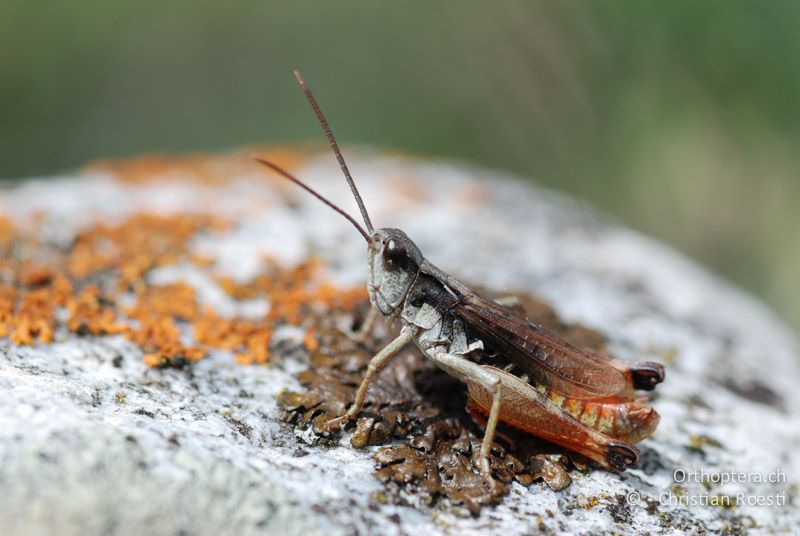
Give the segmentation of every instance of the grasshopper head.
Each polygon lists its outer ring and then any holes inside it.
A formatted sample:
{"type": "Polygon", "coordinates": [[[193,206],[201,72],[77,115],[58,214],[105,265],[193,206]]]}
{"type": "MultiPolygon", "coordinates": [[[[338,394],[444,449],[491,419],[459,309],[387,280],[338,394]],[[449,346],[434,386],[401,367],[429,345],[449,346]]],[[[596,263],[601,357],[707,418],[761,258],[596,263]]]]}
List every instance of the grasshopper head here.
{"type": "Polygon", "coordinates": [[[370,234],[369,249],[368,291],[371,303],[385,315],[390,315],[396,310],[402,307],[404,300],[416,277],[423,258],[422,253],[409,237],[402,230],[391,228],[373,229],[370,234]]]}

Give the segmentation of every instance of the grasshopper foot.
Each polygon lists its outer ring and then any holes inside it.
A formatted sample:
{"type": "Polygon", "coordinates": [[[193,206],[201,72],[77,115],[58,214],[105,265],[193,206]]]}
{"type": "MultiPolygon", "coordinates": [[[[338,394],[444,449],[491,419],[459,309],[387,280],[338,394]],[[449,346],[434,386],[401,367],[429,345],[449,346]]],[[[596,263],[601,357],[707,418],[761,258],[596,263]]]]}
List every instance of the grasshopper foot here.
{"type": "Polygon", "coordinates": [[[489,458],[481,457],[480,463],[481,467],[480,474],[484,485],[484,489],[488,492],[490,498],[497,498],[503,496],[507,491],[506,486],[495,478],[492,473],[489,458]]]}
{"type": "Polygon", "coordinates": [[[332,419],[320,424],[319,427],[322,432],[326,434],[332,433],[340,429],[342,424],[348,423],[352,419],[346,414],[339,417],[332,419]]]}
{"type": "Polygon", "coordinates": [[[606,457],[611,468],[617,471],[623,471],[629,466],[637,462],[639,458],[639,450],[623,442],[613,442],[608,445],[606,457]]]}
{"type": "Polygon", "coordinates": [[[490,474],[483,474],[482,477],[484,484],[486,488],[489,493],[490,497],[496,497],[502,493],[502,487],[494,477],[490,474]]]}
{"type": "Polygon", "coordinates": [[[492,475],[488,459],[484,458],[481,458],[481,477],[486,488],[491,496],[496,496],[500,491],[500,486],[496,479],[492,475]]]}

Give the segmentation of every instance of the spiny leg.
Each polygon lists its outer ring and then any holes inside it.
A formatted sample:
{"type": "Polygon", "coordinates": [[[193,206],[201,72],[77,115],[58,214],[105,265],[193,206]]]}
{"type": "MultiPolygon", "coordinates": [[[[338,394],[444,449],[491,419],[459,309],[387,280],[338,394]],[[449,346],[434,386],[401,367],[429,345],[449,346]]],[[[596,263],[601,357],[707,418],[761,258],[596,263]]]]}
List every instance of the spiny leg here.
{"type": "Polygon", "coordinates": [[[481,449],[481,470],[484,475],[490,476],[490,472],[489,455],[496,431],[501,405],[501,397],[499,389],[499,381],[495,380],[492,405],[483,438],[481,449]]]}
{"type": "Polygon", "coordinates": [[[501,402],[500,379],[493,373],[463,357],[452,355],[440,350],[432,349],[426,353],[447,372],[463,381],[476,383],[490,392],[492,396],[492,401],[481,447],[480,458],[482,475],[488,479],[490,484],[494,487],[495,483],[491,475],[489,457],[501,409],[501,402]]]}
{"type": "MultiPolygon", "coordinates": [[[[520,379],[500,369],[485,365],[479,368],[487,369],[500,380],[500,389],[504,399],[503,412],[503,422],[542,438],[546,439],[583,455],[613,471],[621,471],[638,460],[639,454],[637,449],[629,444],[606,435],[576,419],[531,386],[520,379]]],[[[468,384],[469,397],[484,412],[492,412],[489,408],[493,406],[494,394],[480,388],[475,382],[468,384]]]]}
{"type": "Polygon", "coordinates": [[[364,405],[368,388],[374,377],[386,364],[389,360],[400,352],[413,338],[413,330],[406,326],[401,331],[400,335],[386,346],[371,359],[368,365],[366,373],[359,387],[353,404],[344,415],[326,422],[323,426],[324,431],[330,431],[338,427],[341,423],[350,421],[362,410],[364,405]]]}

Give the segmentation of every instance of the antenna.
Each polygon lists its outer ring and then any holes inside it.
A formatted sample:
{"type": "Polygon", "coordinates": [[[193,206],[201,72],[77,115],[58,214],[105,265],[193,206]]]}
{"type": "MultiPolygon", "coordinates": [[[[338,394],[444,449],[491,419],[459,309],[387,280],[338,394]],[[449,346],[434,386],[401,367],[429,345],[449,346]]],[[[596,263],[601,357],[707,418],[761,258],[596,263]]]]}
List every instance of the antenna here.
{"type": "Polygon", "coordinates": [[[340,208],[300,180],[281,167],[267,160],[254,156],[254,160],[271,169],[298,185],[316,197],[324,203],[343,216],[352,223],[369,244],[370,239],[368,234],[359,224],[355,219],[340,208]]]}
{"type": "Polygon", "coordinates": [[[368,231],[373,232],[373,227],[364,204],[336,141],[330,128],[315,98],[298,70],[294,70],[294,75],[305,94],[320,124],[342,170],[358,205],[363,219],[368,231]]]}

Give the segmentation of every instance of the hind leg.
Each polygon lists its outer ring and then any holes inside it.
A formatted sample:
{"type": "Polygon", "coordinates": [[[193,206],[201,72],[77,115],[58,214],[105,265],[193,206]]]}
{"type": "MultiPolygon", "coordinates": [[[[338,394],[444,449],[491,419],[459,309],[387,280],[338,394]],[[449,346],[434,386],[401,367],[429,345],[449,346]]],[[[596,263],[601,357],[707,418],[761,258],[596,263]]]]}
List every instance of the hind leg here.
{"type": "Polygon", "coordinates": [[[481,472],[493,488],[495,482],[491,475],[489,456],[502,406],[502,398],[500,388],[500,379],[491,371],[474,363],[463,357],[449,354],[441,349],[431,349],[426,353],[436,364],[450,374],[464,381],[477,383],[489,394],[491,399],[488,410],[488,417],[482,442],[480,456],[481,472]]]}
{"type": "MultiPolygon", "coordinates": [[[[585,456],[612,471],[621,471],[638,460],[639,454],[637,449],[628,443],[610,437],[579,421],[567,413],[530,385],[503,370],[488,366],[477,366],[490,372],[500,380],[499,391],[503,402],[499,419],[509,425],[562,446],[585,456]]],[[[469,397],[476,408],[483,413],[489,413],[496,395],[476,382],[467,380],[469,397]]]]}

